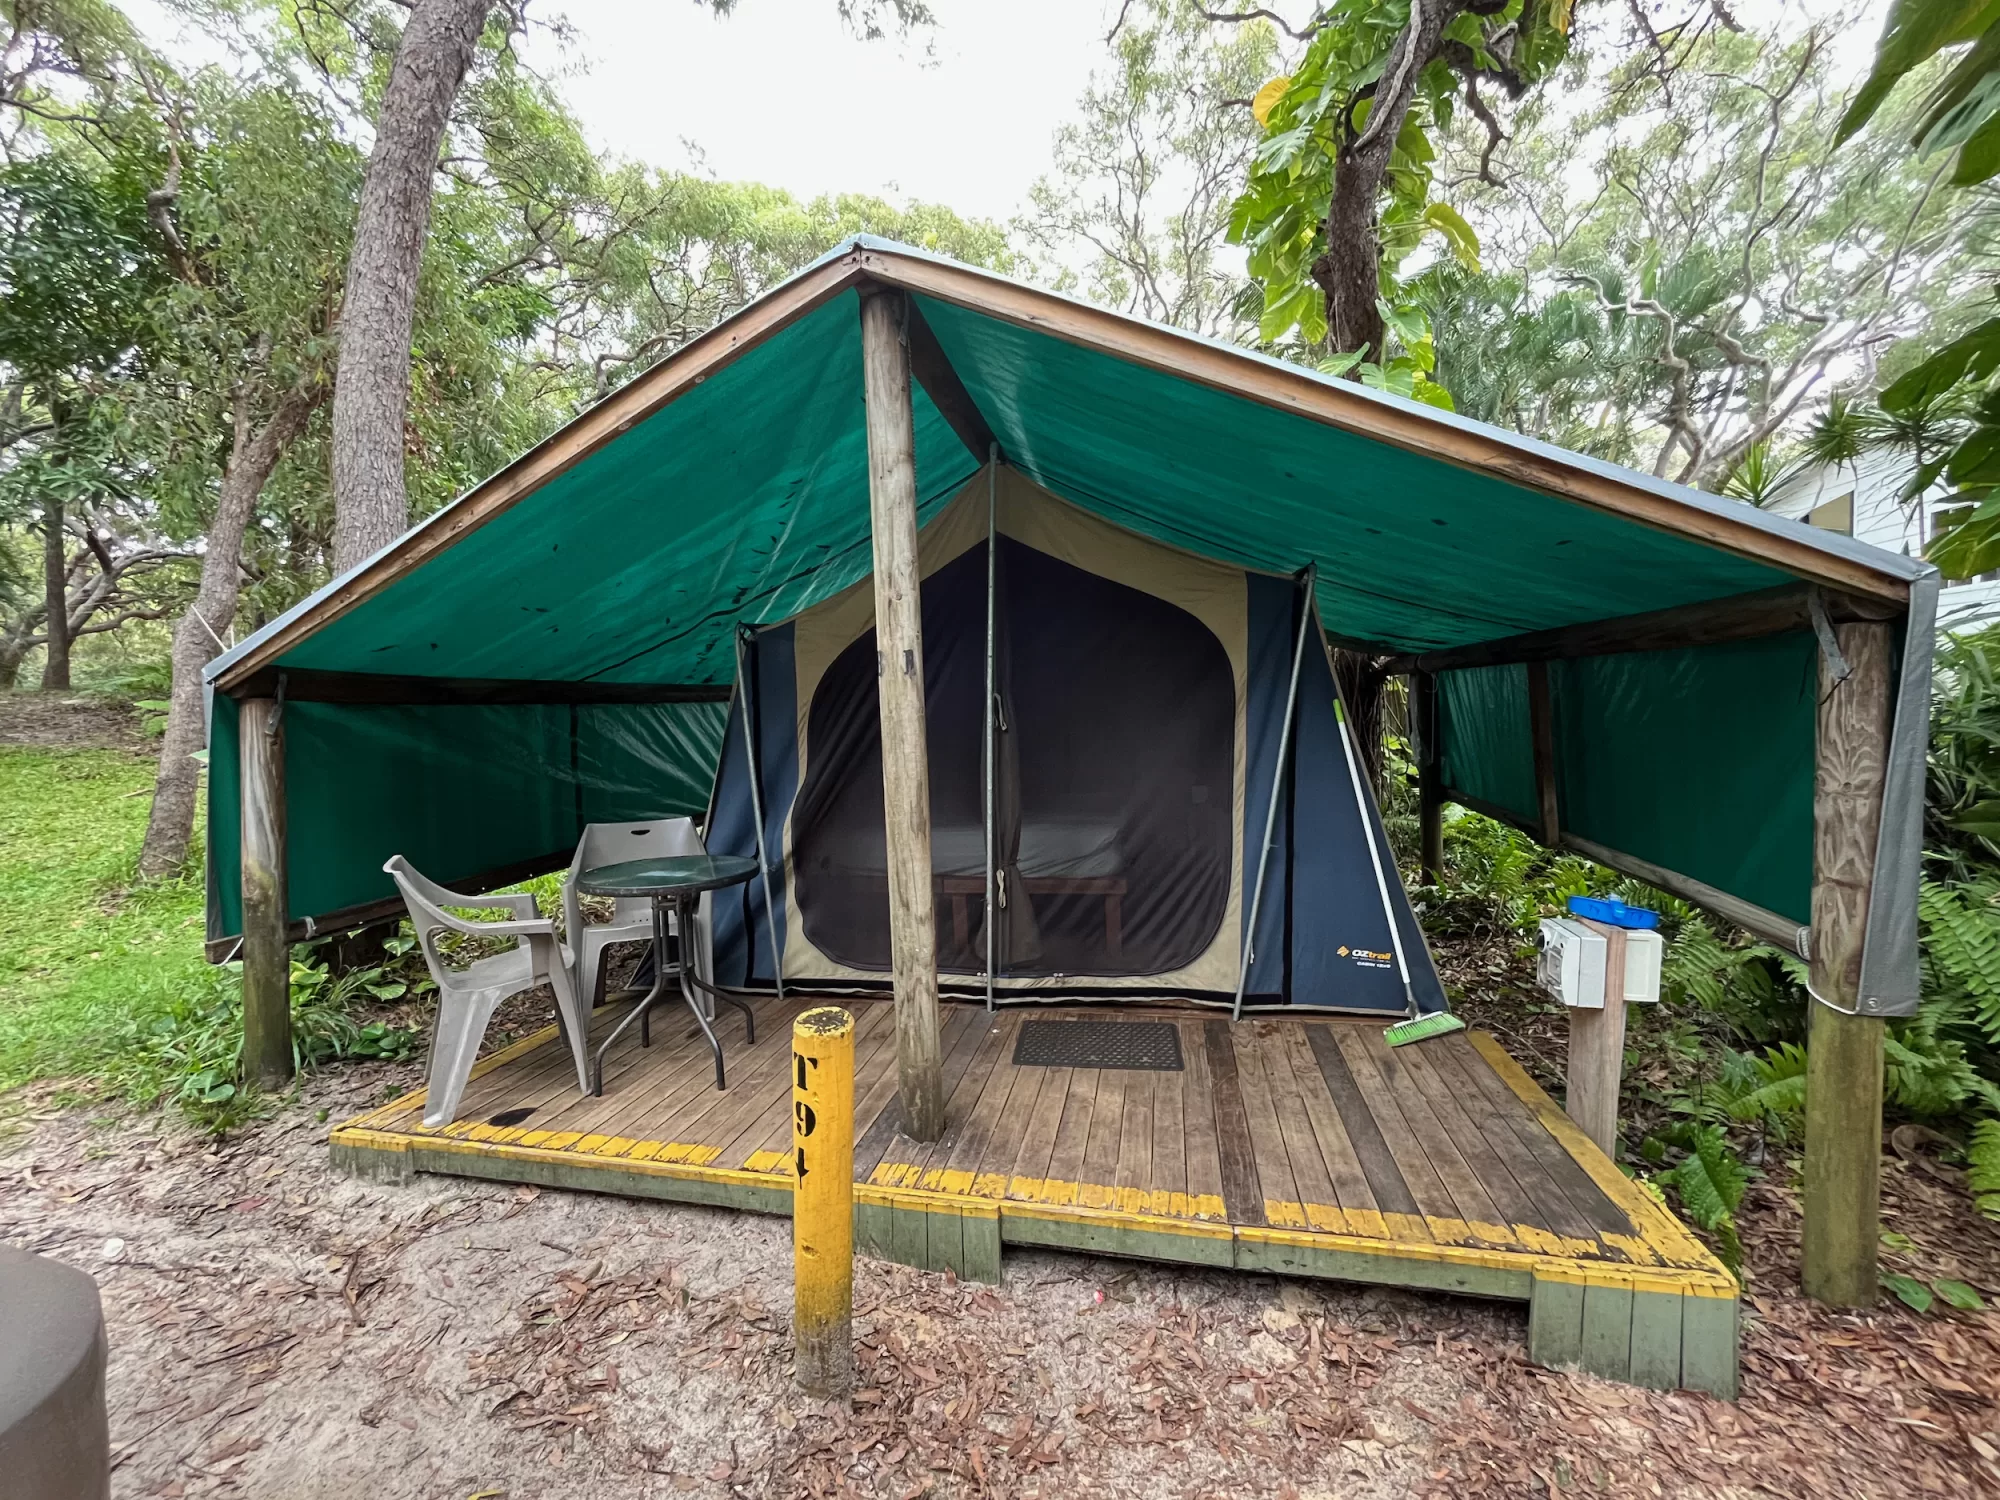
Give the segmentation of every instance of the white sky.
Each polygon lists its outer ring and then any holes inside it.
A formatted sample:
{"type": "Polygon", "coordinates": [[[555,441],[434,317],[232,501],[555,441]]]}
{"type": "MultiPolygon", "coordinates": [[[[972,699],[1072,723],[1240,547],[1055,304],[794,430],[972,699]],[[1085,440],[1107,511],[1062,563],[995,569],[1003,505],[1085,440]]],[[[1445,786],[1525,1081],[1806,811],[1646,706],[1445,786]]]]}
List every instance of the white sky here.
{"type": "MultiPolygon", "coordinates": [[[[1073,111],[1092,69],[1110,61],[1104,40],[1117,0],[930,0],[939,25],[914,35],[863,42],[840,24],[835,0],[739,0],[733,15],[718,17],[688,0],[553,0],[575,28],[568,61],[586,71],[561,81],[594,146],[662,167],[688,161],[684,141],[699,147],[708,169],[723,179],[760,181],[806,197],[842,189],[941,202],[966,215],[1005,220],[1022,204],[1029,186],[1048,166],[1052,133],[1073,111]]],[[[544,37],[529,53],[544,69],[558,65],[557,49],[544,37]]]]}

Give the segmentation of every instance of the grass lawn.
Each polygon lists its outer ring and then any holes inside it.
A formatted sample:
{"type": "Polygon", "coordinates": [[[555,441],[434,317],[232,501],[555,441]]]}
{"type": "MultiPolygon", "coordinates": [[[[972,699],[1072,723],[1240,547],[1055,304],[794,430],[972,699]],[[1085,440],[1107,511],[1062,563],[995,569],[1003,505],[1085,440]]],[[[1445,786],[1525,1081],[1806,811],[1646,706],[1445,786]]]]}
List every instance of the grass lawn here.
{"type": "Polygon", "coordinates": [[[32,1080],[93,1074],[169,1011],[175,998],[210,992],[217,976],[202,958],[203,892],[198,877],[133,886],[132,875],[147,820],[155,768],[151,758],[108,749],[49,749],[0,746],[0,1091],[32,1080]]]}

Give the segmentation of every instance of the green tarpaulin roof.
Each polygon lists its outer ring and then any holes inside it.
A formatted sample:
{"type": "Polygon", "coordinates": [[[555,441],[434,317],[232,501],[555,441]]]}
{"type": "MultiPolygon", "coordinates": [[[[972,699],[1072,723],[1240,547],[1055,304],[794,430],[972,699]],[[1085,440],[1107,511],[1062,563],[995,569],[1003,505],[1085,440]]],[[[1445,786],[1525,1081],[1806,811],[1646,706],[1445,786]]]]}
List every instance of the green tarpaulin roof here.
{"type": "MultiPolygon", "coordinates": [[[[877,240],[839,247],[214,663],[209,676],[225,694],[268,693],[291,673],[295,698],[330,700],[317,733],[338,736],[340,697],[297,685],[315,672],[368,678],[650,686],[700,697],[734,679],[733,632],[796,614],[865,577],[871,564],[859,288],[872,282],[908,293],[913,344],[934,339],[946,377],[913,392],[920,519],[977,472],[987,429],[1006,461],[1074,504],[1161,541],[1254,569],[1318,568],[1319,607],[1327,631],[1386,654],[1421,654],[1810,584],[1897,616],[1935,583],[1929,565],[1242,350],[1165,329],[877,240]]],[[[1807,919],[1811,858],[1815,656],[1802,605],[1787,634],[1571,663],[1553,677],[1566,830],[1755,905],[1782,924],[1807,919]]],[[[1457,791],[1532,826],[1519,666],[1445,671],[1445,763],[1457,791]]],[[[1918,801],[1892,799],[1883,843],[1913,929],[1928,617],[1904,659],[1893,782],[1916,777],[1918,801]]],[[[232,909],[234,810],[217,807],[211,852],[232,909]]],[[[343,752],[320,745],[316,798],[356,790],[333,786],[343,752]]],[[[326,898],[364,890],[361,852],[326,898]]],[[[376,702],[450,702],[391,690],[376,702]]]]}

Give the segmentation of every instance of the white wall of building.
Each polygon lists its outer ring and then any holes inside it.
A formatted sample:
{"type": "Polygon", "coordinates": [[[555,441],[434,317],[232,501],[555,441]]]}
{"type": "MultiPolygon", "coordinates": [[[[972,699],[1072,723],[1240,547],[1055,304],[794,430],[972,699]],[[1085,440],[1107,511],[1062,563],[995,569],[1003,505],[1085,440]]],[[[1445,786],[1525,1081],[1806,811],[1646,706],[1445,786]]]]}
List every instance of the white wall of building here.
{"type": "MultiPolygon", "coordinates": [[[[1763,507],[1770,513],[1847,532],[1860,540],[1912,557],[1921,556],[1939,510],[1949,507],[1949,491],[1940,484],[1915,502],[1905,503],[1900,496],[1914,469],[1907,456],[1886,450],[1864,453],[1853,465],[1813,465],[1783,482],[1763,507]]],[[[2000,574],[1989,574],[1973,580],[1945,585],[1939,603],[1939,628],[1945,630],[1965,629],[2000,619],[2000,574]]]]}

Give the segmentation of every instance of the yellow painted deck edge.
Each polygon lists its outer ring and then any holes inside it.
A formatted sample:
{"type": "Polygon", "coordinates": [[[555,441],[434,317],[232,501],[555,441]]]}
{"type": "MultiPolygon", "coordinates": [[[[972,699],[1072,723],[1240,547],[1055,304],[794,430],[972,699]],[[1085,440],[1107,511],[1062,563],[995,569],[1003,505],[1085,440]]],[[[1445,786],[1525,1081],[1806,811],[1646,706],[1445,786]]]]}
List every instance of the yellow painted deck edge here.
{"type": "Polygon", "coordinates": [[[1727,1279],[1734,1297],[1737,1283],[1720,1261],[1673,1216],[1621,1171],[1525,1071],[1489,1033],[1477,1029],[1468,1033],[1472,1045],[1613,1203],[1625,1211],[1649,1244],[1670,1261],[1693,1262],[1693,1266],[1727,1279]]]}
{"type": "MultiPolygon", "coordinates": [[[[559,1034],[559,1027],[553,1023],[543,1029],[521,1038],[475,1063],[468,1076],[469,1082],[536,1049],[559,1034]]],[[[376,1128],[384,1119],[413,1110],[420,1111],[427,1098],[427,1088],[402,1095],[350,1121],[341,1129],[376,1128]]]]}

